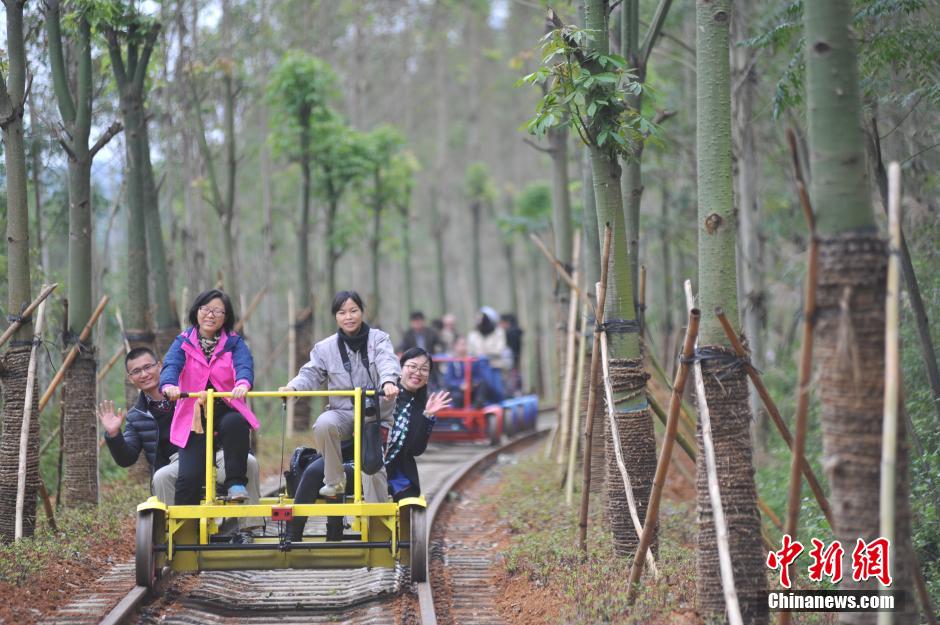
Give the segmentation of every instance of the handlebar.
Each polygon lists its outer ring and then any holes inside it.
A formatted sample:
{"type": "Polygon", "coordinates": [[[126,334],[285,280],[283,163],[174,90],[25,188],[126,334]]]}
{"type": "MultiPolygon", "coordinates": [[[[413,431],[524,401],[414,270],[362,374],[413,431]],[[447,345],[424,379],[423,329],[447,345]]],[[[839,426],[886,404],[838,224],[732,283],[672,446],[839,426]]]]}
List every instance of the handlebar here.
{"type": "MultiPolygon", "coordinates": [[[[356,393],[356,389],[351,389],[347,390],[319,391],[249,391],[245,396],[250,397],[286,398],[293,397],[314,397],[343,396],[354,397],[356,393]]],[[[207,391],[201,391],[199,392],[180,392],[180,398],[197,398],[207,391]]],[[[381,397],[385,396],[384,390],[372,390],[362,389],[363,395],[370,396],[375,395],[381,397]]],[[[213,396],[220,398],[228,398],[232,397],[232,392],[226,392],[214,391],[213,396]]]]}

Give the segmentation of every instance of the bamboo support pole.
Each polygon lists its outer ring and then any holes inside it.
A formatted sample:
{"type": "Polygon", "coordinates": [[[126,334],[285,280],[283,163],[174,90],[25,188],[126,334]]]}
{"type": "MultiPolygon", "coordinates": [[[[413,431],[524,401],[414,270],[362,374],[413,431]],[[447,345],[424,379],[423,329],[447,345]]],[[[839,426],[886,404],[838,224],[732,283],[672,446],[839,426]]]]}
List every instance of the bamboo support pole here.
{"type": "MultiPolygon", "coordinates": [[[[573,429],[571,425],[573,415],[575,411],[572,405],[572,388],[574,381],[575,349],[575,341],[577,333],[577,323],[578,303],[577,292],[572,288],[569,304],[565,350],[565,365],[559,414],[560,420],[560,432],[556,458],[556,464],[564,465],[569,436],[573,429]]],[[[578,268],[581,236],[576,236],[573,245],[573,274],[572,278],[575,285],[579,283],[579,272],[578,268]]]]}
{"type": "Polygon", "coordinates": [[[567,271],[562,262],[552,255],[546,246],[536,234],[530,232],[530,238],[555,269],[558,275],[580,299],[586,303],[593,309],[594,305],[590,298],[585,290],[579,287],[574,279],[567,271]]]}
{"type": "MultiPolygon", "coordinates": [[[[880,535],[888,540],[888,544],[895,543],[895,522],[898,426],[898,410],[900,379],[900,356],[899,341],[900,301],[900,195],[900,165],[893,161],[888,167],[889,203],[888,211],[889,227],[889,252],[887,274],[885,343],[885,381],[880,488],[880,535]]],[[[892,625],[893,613],[889,611],[879,611],[877,621],[878,625],[892,625]]],[[[888,588],[881,584],[882,589],[888,588]]]]}
{"type": "MultiPolygon", "coordinates": [[[[765,386],[759,373],[751,364],[745,363],[745,369],[784,440],[792,454],[793,448],[793,440],[788,428],[765,386]]],[[[823,492],[820,484],[804,455],[799,457],[803,473],[829,525],[833,526],[831,511],[828,501],[823,492]]],[[[727,318],[722,310],[716,309],[716,314],[724,329],[732,346],[739,357],[746,358],[746,350],[736,335],[727,318]]]]}
{"type": "MultiPolygon", "coordinates": [[[[744,625],[735,587],[727,526],[722,505],[717,470],[717,463],[713,444],[709,412],[707,404],[703,376],[700,363],[695,361],[693,368],[698,407],[698,411],[705,457],[705,462],[709,495],[715,528],[721,581],[729,621],[730,625],[744,625]]],[[[688,308],[692,309],[694,305],[691,293],[691,282],[687,280],[685,284],[688,308]]]]}
{"type": "MultiPolygon", "coordinates": [[[[579,435],[580,437],[580,399],[583,393],[584,373],[584,366],[586,358],[586,338],[583,331],[579,333],[578,344],[577,372],[573,402],[573,427],[570,441],[565,486],[565,495],[566,505],[571,505],[573,501],[574,480],[577,462],[579,435]]],[[[588,313],[587,304],[582,304],[582,318],[586,321],[588,313]]]]}
{"type": "Polygon", "coordinates": [[[693,356],[700,318],[700,312],[694,308],[689,314],[687,329],[680,362],[670,400],[669,411],[666,424],[666,429],[647,509],[645,521],[638,546],[630,572],[627,603],[632,604],[635,599],[639,580],[643,569],[646,552],[652,542],[654,532],[658,520],[659,508],[668,469],[672,456],[673,446],[678,433],[679,405],[689,372],[688,362],[693,356]]]}
{"type": "MultiPolygon", "coordinates": [[[[818,278],[818,266],[819,246],[815,228],[815,219],[803,178],[791,130],[788,134],[790,145],[797,190],[810,236],[810,242],[807,254],[807,272],[804,297],[802,342],[798,376],[797,399],[795,418],[795,436],[792,448],[785,534],[789,535],[795,540],[797,536],[799,515],[801,504],[801,460],[805,455],[805,449],[808,409],[809,405],[816,308],[816,294],[818,278]]],[[[778,621],[780,625],[788,625],[791,620],[791,612],[781,611],[778,621]]],[[[795,567],[790,564],[790,579],[795,579],[795,567]]]]}
{"type": "Polygon", "coordinates": [[[591,361],[585,431],[585,439],[583,459],[583,481],[579,521],[579,548],[582,558],[586,557],[586,542],[590,493],[592,440],[594,424],[594,415],[597,398],[596,385],[599,369],[600,347],[600,331],[606,300],[606,290],[612,231],[609,222],[605,227],[603,247],[601,258],[601,280],[596,286],[597,300],[597,307],[595,311],[595,323],[591,361]]]}
{"type": "Polygon", "coordinates": [[[23,534],[23,512],[25,501],[26,475],[30,422],[32,417],[32,402],[36,380],[37,358],[37,352],[42,336],[45,311],[45,298],[39,305],[28,367],[20,439],[17,478],[17,485],[15,509],[15,519],[14,540],[19,541],[23,534]]]}
{"type": "Polygon", "coordinates": [[[22,324],[24,320],[28,319],[34,310],[58,287],[58,283],[53,283],[42,288],[39,294],[20,314],[20,319],[12,322],[8,328],[0,336],[0,348],[12,337],[22,324]]]}
{"type": "Polygon", "coordinates": [[[97,374],[97,382],[100,384],[104,379],[112,368],[120,358],[120,357],[126,353],[123,344],[112,356],[97,374]]]}
{"type": "MultiPolygon", "coordinates": [[[[647,355],[659,380],[665,387],[668,393],[672,393],[672,385],[664,369],[653,352],[649,351],[647,355]]],[[[696,428],[695,420],[691,415],[695,414],[694,409],[683,399],[680,403],[680,417],[682,421],[688,428],[694,432],[696,428]]],[[[652,381],[657,378],[651,378],[652,381]]]]}
{"type": "Polygon", "coordinates": [[[268,285],[265,285],[253,298],[246,308],[243,308],[244,311],[241,317],[235,325],[233,329],[236,332],[241,332],[247,322],[251,317],[260,303],[263,297],[268,292],[268,285]]]}
{"type": "MultiPolygon", "coordinates": [[[[607,409],[606,412],[617,465],[622,478],[631,518],[639,541],[642,537],[643,531],[643,525],[639,518],[637,505],[633,492],[632,483],[626,468],[620,443],[619,431],[615,416],[615,405],[613,399],[612,385],[609,368],[609,360],[606,331],[602,331],[600,335],[601,341],[601,362],[603,370],[603,378],[607,409]]],[[[654,578],[658,579],[659,575],[652,552],[647,544],[646,556],[649,560],[650,568],[654,578]]]]}
{"type": "Polygon", "coordinates": [[[65,374],[78,355],[81,343],[87,340],[97,319],[102,313],[106,305],[109,300],[109,296],[103,295],[96,308],[80,334],[78,339],[67,354],[55,376],[40,399],[39,406],[39,411],[42,411],[63,379],[65,374]]]}
{"type": "Polygon", "coordinates": [[[26,499],[26,458],[29,445],[29,423],[32,419],[33,413],[33,392],[36,386],[36,353],[42,340],[42,328],[46,313],[46,301],[44,297],[39,304],[39,311],[36,315],[36,324],[33,331],[33,344],[29,354],[29,364],[26,370],[26,395],[23,405],[23,422],[20,428],[20,456],[16,471],[16,517],[14,521],[13,539],[18,542],[23,536],[23,509],[26,499]]]}
{"type": "Polygon", "coordinates": [[[118,324],[122,340],[124,344],[125,353],[131,352],[131,347],[129,342],[127,338],[126,332],[123,320],[120,310],[120,308],[116,308],[115,312],[115,316],[118,324]]]}

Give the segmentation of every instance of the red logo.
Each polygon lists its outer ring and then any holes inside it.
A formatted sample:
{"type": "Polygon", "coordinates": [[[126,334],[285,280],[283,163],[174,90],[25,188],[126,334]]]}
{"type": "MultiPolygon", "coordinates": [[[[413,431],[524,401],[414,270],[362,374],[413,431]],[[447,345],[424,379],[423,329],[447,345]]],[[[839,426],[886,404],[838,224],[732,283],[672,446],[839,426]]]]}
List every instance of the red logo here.
{"type": "Polygon", "coordinates": [[[889,586],[891,582],[889,567],[889,541],[881,536],[867,543],[860,537],[852,554],[853,581],[865,581],[872,577],[876,578],[885,586],[889,586]]]}
{"type": "Polygon", "coordinates": [[[842,558],[844,554],[844,549],[838,540],[834,541],[824,549],[825,544],[816,538],[812,538],[813,549],[809,553],[814,562],[809,566],[809,580],[820,582],[825,575],[835,584],[842,579],[842,558]]]}
{"type": "Polygon", "coordinates": [[[793,541],[790,535],[787,534],[783,536],[783,548],[778,551],[773,551],[769,552],[766,560],[767,566],[771,569],[780,569],[780,584],[785,588],[791,588],[791,581],[789,571],[789,567],[796,559],[804,549],[803,545],[798,541],[793,541]]]}

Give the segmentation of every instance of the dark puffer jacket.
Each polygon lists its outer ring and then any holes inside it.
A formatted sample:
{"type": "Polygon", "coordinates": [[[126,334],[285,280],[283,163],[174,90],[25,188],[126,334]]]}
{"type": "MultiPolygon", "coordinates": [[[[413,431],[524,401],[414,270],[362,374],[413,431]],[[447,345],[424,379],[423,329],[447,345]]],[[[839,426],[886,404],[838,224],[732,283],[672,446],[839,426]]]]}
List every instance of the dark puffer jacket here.
{"type": "Polygon", "coordinates": [[[104,439],[116,463],[124,468],[135,464],[142,449],[150,465],[152,473],[170,463],[170,455],[179,450],[172,443],[158,457],[161,430],[168,433],[172,419],[172,410],[159,420],[148,410],[144,393],[140,391],[136,404],[127,412],[124,432],[112,438],[105,433],[104,439]]]}

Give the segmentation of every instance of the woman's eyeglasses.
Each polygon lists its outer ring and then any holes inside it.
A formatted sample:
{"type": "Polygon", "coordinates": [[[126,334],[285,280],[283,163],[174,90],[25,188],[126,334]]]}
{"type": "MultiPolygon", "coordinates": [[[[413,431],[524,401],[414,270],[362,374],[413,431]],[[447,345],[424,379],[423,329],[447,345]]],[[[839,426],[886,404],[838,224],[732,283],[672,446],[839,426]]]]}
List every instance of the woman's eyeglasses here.
{"type": "Polygon", "coordinates": [[[225,310],[217,308],[211,308],[207,306],[200,306],[198,310],[202,313],[207,316],[216,317],[221,317],[225,315],[225,310]]]}
{"type": "Polygon", "coordinates": [[[418,373],[424,376],[429,375],[431,370],[430,366],[424,366],[420,367],[411,363],[409,363],[403,366],[410,371],[418,373]]]}

